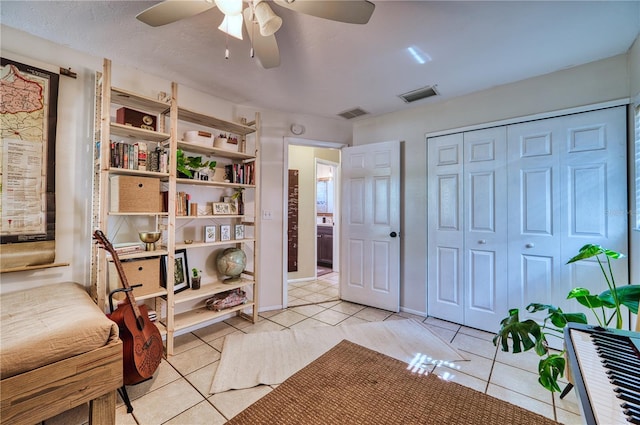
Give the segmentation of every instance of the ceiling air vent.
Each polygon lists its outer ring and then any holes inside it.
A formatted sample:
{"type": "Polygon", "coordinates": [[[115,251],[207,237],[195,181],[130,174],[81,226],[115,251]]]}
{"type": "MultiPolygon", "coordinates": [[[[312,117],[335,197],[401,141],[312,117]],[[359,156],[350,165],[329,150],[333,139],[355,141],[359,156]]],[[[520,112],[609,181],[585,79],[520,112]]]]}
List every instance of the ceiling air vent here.
{"type": "Polygon", "coordinates": [[[352,119],[361,116],[369,114],[368,112],[358,107],[356,107],[356,108],[338,113],[338,115],[346,119],[352,119]]]}
{"type": "Polygon", "coordinates": [[[428,86],[399,95],[399,97],[403,99],[405,103],[409,103],[429,97],[440,95],[436,90],[436,85],[432,86],[428,86]]]}

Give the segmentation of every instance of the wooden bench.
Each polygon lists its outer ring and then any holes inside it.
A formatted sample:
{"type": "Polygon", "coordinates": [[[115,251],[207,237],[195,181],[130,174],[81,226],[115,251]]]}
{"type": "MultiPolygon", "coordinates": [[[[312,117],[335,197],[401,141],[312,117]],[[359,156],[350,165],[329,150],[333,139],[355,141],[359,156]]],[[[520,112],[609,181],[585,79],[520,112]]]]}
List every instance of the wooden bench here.
{"type": "MultiPolygon", "coordinates": [[[[0,398],[1,406],[0,417],[3,424],[33,425],[77,406],[89,402],[89,423],[97,425],[115,424],[116,389],[123,385],[123,343],[117,336],[117,328],[101,346],[81,352],[81,348],[74,348],[81,353],[53,360],[56,349],[62,344],[46,340],[48,334],[59,335],[60,329],[53,331],[41,325],[42,331],[34,333],[33,329],[29,329],[25,338],[27,347],[35,343],[41,347],[37,356],[28,357],[34,350],[24,348],[24,364],[28,365],[29,370],[8,372],[4,369],[7,359],[3,358],[3,378],[0,382],[0,398]],[[42,366],[30,367],[37,358],[42,356],[42,366]],[[50,356],[47,350],[49,346],[53,347],[50,356]]],[[[2,323],[3,345],[0,352],[0,356],[11,357],[20,366],[20,351],[15,349],[11,355],[5,355],[10,335],[20,335],[20,321],[12,321],[16,316],[27,314],[25,308],[20,309],[15,297],[8,299],[12,294],[2,294],[2,323]]],[[[94,316],[99,318],[103,314],[93,302],[81,285],[71,284],[50,285],[55,294],[66,301],[55,298],[54,304],[67,302],[73,312],[81,311],[86,318],[86,311],[92,311],[94,316]],[[65,295],[58,295],[62,291],[65,295]],[[65,293],[68,288],[71,292],[65,293]]],[[[37,312],[38,301],[42,293],[36,293],[36,297],[27,297],[35,303],[32,320],[37,324],[57,323],[49,318],[53,311],[60,309],[46,307],[37,312]]],[[[82,330],[83,320],[74,318],[82,330]]],[[[77,340],[84,341],[79,334],[77,340]]]]}

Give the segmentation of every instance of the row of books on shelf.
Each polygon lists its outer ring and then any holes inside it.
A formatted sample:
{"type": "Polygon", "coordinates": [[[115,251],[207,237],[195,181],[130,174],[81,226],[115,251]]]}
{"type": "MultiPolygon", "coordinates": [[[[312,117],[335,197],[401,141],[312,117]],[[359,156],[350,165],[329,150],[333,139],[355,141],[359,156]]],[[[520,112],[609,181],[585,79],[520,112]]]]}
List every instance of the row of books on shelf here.
{"type": "Polygon", "coordinates": [[[255,162],[247,162],[249,163],[235,164],[225,165],[225,180],[227,180],[231,183],[243,184],[247,184],[251,185],[255,184],[255,162]]]}
{"type": "Polygon", "coordinates": [[[146,142],[138,142],[134,143],[118,142],[111,141],[110,152],[110,164],[111,168],[115,168],[166,173],[168,172],[168,151],[157,145],[150,148],[146,142]]]}

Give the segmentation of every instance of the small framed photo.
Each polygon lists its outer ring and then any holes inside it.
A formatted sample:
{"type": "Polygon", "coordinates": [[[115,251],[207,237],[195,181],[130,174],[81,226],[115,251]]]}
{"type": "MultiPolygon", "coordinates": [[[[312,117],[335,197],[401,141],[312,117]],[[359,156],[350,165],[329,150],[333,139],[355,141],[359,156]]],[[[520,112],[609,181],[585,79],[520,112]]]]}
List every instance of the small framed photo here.
{"type": "Polygon", "coordinates": [[[215,224],[210,226],[205,226],[204,231],[204,241],[205,243],[214,242],[216,241],[216,228],[215,224]]]}
{"type": "Polygon", "coordinates": [[[229,225],[220,225],[220,240],[223,241],[227,241],[231,240],[231,226],[229,225]]]}
{"type": "Polygon", "coordinates": [[[237,240],[241,240],[245,238],[244,233],[245,235],[245,229],[243,224],[239,224],[235,225],[235,239],[237,240]]]}
{"type": "MultiPolygon", "coordinates": [[[[189,278],[189,273],[186,249],[176,250],[174,258],[175,263],[174,266],[174,293],[177,293],[187,289],[190,287],[189,278]]],[[[162,286],[166,288],[168,276],[167,275],[167,255],[161,256],[161,270],[162,286]]]]}
{"type": "Polygon", "coordinates": [[[231,210],[230,205],[229,203],[221,202],[214,202],[213,204],[212,202],[213,211],[213,215],[226,215],[231,214],[231,210]]]}

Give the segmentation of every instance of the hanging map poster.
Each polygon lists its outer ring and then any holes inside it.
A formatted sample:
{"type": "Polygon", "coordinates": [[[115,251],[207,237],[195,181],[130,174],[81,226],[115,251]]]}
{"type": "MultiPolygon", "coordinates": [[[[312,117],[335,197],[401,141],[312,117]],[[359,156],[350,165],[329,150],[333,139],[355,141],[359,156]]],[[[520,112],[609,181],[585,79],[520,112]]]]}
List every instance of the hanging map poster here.
{"type": "Polygon", "coordinates": [[[51,253],[45,254],[53,245],[55,237],[55,150],[59,74],[54,73],[0,57],[0,198],[0,215],[2,219],[0,227],[0,242],[5,245],[2,249],[2,268],[15,267],[17,264],[7,264],[7,259],[11,254],[13,244],[36,243],[35,249],[30,249],[26,246],[19,246],[20,258],[27,251],[38,252],[40,259],[22,259],[19,266],[52,263],[51,253]],[[47,245],[40,242],[53,241],[47,245]]]}

